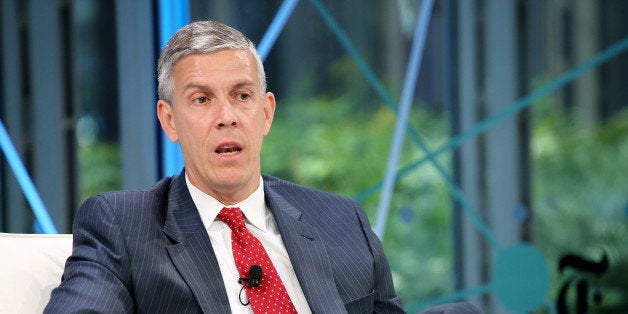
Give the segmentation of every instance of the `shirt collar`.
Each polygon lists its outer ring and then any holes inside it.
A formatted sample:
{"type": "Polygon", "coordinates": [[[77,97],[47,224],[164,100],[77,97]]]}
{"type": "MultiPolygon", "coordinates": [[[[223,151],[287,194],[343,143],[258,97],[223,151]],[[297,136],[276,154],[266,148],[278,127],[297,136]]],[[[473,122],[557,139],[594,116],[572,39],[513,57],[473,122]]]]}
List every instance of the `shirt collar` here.
{"type": "Polygon", "coordinates": [[[241,209],[249,223],[262,230],[266,230],[267,226],[266,215],[267,211],[265,201],[265,196],[263,186],[263,179],[260,175],[260,183],[257,189],[243,201],[229,206],[223,204],[215,198],[205,193],[192,184],[186,174],[186,184],[193,200],[198,210],[202,220],[206,228],[213,222],[220,211],[225,207],[238,207],[241,209]]]}

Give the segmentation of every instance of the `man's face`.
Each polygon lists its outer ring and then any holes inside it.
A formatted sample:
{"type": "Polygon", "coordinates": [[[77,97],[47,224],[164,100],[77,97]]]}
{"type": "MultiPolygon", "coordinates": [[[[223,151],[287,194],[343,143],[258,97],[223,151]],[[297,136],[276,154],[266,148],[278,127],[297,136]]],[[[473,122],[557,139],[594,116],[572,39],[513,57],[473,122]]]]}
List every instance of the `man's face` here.
{"type": "Polygon", "coordinates": [[[162,127],[171,141],[180,142],[187,174],[193,185],[227,205],[241,201],[252,193],[259,185],[260,169],[260,154],[264,136],[270,131],[275,109],[274,94],[262,92],[255,61],[247,50],[225,50],[216,53],[188,55],[180,59],[176,64],[173,71],[174,87],[172,105],[162,100],[158,101],[158,116],[162,127]]]}

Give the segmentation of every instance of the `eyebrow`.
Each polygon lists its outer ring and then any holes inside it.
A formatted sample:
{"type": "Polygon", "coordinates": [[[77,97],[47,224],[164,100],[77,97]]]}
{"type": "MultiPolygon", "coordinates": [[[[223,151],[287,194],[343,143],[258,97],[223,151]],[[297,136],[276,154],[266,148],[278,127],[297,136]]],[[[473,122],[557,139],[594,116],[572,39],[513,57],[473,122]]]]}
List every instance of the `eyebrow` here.
{"type": "Polygon", "coordinates": [[[205,85],[193,83],[189,83],[184,86],[183,89],[184,92],[189,90],[192,89],[196,89],[206,91],[212,89],[210,88],[209,88],[205,85]]]}
{"type": "Polygon", "coordinates": [[[243,80],[234,85],[235,90],[236,89],[246,87],[250,88],[254,88],[256,87],[256,83],[254,81],[244,80],[243,80]]]}
{"type": "MultiPolygon", "coordinates": [[[[183,91],[187,91],[191,89],[197,89],[203,91],[210,91],[214,89],[209,86],[202,84],[200,84],[193,82],[187,84],[183,86],[183,91]]],[[[233,85],[233,89],[237,89],[246,87],[250,88],[254,88],[257,87],[255,82],[254,81],[246,80],[242,80],[233,85]]]]}

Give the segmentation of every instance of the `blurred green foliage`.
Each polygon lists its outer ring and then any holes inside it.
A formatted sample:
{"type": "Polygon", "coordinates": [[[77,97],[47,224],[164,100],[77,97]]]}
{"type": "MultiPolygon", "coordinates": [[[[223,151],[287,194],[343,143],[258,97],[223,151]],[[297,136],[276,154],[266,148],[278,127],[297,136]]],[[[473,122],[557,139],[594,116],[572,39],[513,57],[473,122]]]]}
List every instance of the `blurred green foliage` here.
{"type": "MultiPolygon", "coordinates": [[[[584,279],[589,283],[591,292],[599,291],[604,298],[598,306],[590,300],[590,308],[596,313],[620,313],[628,309],[628,227],[628,145],[628,108],[592,128],[581,128],[574,111],[554,106],[548,98],[544,103],[534,107],[533,153],[534,225],[535,243],[544,254],[552,275],[551,299],[556,300],[561,287],[570,280],[584,279]],[[559,259],[566,254],[575,254],[593,262],[599,262],[604,254],[609,257],[610,269],[600,276],[572,269],[558,273],[559,259]]],[[[568,304],[574,305],[575,288],[571,287],[568,304]]]]}
{"type": "Polygon", "coordinates": [[[91,141],[78,146],[79,185],[80,189],[79,194],[81,203],[90,196],[106,191],[119,190],[122,186],[122,170],[119,144],[115,143],[99,141],[91,141]]]}

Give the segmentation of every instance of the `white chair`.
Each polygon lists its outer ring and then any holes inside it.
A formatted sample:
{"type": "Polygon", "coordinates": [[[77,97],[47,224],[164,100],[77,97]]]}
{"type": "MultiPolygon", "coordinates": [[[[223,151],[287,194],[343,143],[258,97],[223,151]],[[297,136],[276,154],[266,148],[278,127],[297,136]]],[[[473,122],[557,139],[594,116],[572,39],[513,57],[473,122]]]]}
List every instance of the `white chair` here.
{"type": "Polygon", "coordinates": [[[59,285],[63,271],[66,259],[70,256],[72,248],[72,234],[53,235],[33,234],[16,234],[0,233],[0,313],[41,313],[49,300],[52,289],[59,285]]]}

